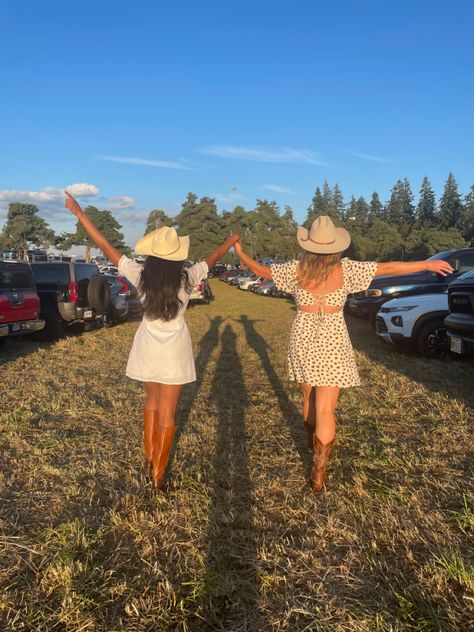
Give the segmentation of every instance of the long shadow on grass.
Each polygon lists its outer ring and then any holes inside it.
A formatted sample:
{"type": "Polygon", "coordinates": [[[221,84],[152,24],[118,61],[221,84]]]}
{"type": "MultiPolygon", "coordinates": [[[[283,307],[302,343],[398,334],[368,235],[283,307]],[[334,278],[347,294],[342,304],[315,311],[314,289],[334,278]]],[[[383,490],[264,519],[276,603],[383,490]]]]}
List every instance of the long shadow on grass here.
{"type": "Polygon", "coordinates": [[[210,325],[208,330],[201,339],[199,343],[199,350],[198,355],[195,360],[196,372],[197,378],[195,382],[185,388],[183,394],[177,416],[177,425],[174,442],[174,448],[170,460],[170,466],[176,452],[176,449],[179,443],[179,439],[187,424],[191,411],[201,387],[206,369],[213,352],[218,343],[219,337],[219,328],[224,319],[220,315],[211,319],[208,317],[210,325]]]}
{"type": "Polygon", "coordinates": [[[202,614],[213,630],[262,630],[262,616],[257,607],[256,543],[252,520],[253,506],[252,488],[249,471],[245,417],[247,398],[241,365],[236,345],[236,335],[228,324],[222,333],[221,346],[222,350],[218,360],[211,391],[211,396],[217,407],[219,418],[216,447],[213,462],[214,484],[210,506],[208,540],[202,614]]]}
{"type": "Polygon", "coordinates": [[[245,332],[247,343],[256,353],[259,357],[276,397],[284,420],[287,425],[302,462],[305,466],[309,466],[310,458],[306,449],[306,437],[302,421],[302,414],[291,401],[286,393],[285,388],[280,379],[271,362],[268,352],[268,344],[264,337],[257,332],[254,325],[258,321],[249,319],[246,315],[241,315],[237,321],[243,326],[245,332]]]}

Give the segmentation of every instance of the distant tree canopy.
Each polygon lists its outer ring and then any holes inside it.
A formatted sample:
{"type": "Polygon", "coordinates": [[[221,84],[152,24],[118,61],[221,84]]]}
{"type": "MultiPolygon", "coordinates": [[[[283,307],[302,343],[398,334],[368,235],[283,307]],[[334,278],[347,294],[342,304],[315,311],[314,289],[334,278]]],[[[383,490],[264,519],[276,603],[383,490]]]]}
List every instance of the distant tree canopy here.
{"type": "Polygon", "coordinates": [[[39,209],[34,205],[15,202],[9,204],[7,216],[7,220],[0,235],[0,249],[11,249],[18,258],[27,259],[27,253],[31,246],[42,247],[47,247],[53,244],[55,238],[54,231],[50,228],[45,220],[38,215],[39,209]]]}
{"type": "MultiPolygon", "coordinates": [[[[130,249],[124,244],[124,234],[120,232],[121,226],[113,216],[111,212],[107,210],[100,210],[93,206],[87,206],[84,210],[94,224],[103,234],[110,243],[116,248],[125,254],[130,254],[130,249]]],[[[74,245],[86,247],[86,261],[90,261],[90,251],[94,244],[78,220],[76,224],[76,231],[73,233],[65,233],[58,238],[55,245],[62,250],[66,250],[74,245]]]]}
{"type": "MultiPolygon", "coordinates": [[[[474,183],[464,198],[460,193],[454,175],[450,172],[438,204],[428,176],[423,178],[416,201],[407,178],[397,180],[385,204],[375,190],[368,201],[363,197],[352,196],[346,202],[338,183],[332,187],[325,181],[316,188],[303,223],[307,229],[318,215],[329,215],[338,226],[344,227],[351,233],[352,241],[348,254],[355,258],[380,260],[426,258],[440,251],[474,245],[474,183]]],[[[282,211],[275,201],[257,198],[254,208],[248,210],[239,205],[219,213],[214,199],[206,196],[200,198],[190,191],[182,204],[178,216],[170,217],[163,209],[153,209],[148,216],[145,229],[145,235],[163,225],[174,226],[181,235],[189,234],[191,239],[190,258],[194,260],[205,258],[232,233],[238,232],[251,256],[258,258],[277,257],[286,259],[298,256],[299,248],[296,238],[297,225],[292,208],[286,205],[282,211]]],[[[76,232],[56,235],[39,215],[37,207],[29,204],[11,203],[9,207],[7,221],[0,236],[0,247],[13,249],[19,256],[25,256],[30,245],[41,246],[55,245],[65,251],[73,245],[85,245],[87,259],[93,245],[80,224],[76,225],[76,232]]],[[[113,245],[121,251],[128,253],[120,225],[110,212],[90,206],[84,210],[113,245]]],[[[225,260],[232,261],[232,254],[227,254],[225,260]]]]}

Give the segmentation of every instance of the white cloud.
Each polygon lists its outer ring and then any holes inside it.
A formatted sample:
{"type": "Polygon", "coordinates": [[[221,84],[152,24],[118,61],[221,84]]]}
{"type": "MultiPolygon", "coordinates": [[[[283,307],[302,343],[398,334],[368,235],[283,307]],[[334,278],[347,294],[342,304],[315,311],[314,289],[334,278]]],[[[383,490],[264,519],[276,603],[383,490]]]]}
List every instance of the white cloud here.
{"type": "Polygon", "coordinates": [[[0,206],[4,206],[12,202],[18,202],[36,204],[40,209],[49,210],[53,210],[63,206],[65,197],[64,191],[67,190],[77,197],[83,198],[96,196],[99,192],[99,188],[92,184],[82,183],[68,185],[64,188],[45,187],[40,191],[31,191],[11,189],[0,190],[0,206]]]}
{"type": "Polygon", "coordinates": [[[117,163],[147,166],[179,170],[195,170],[189,163],[185,164],[184,161],[177,161],[177,162],[157,160],[153,160],[131,157],[125,157],[106,155],[96,157],[100,160],[117,163]]]}
{"type": "Polygon", "coordinates": [[[265,184],[267,185],[262,185],[261,188],[267,190],[278,193],[288,194],[292,194],[295,192],[291,190],[282,186],[273,184],[265,184]]]}
{"type": "Polygon", "coordinates": [[[135,206],[135,199],[130,196],[116,196],[107,198],[107,208],[111,210],[124,210],[133,209],[135,206]]]}
{"type": "Polygon", "coordinates": [[[251,147],[238,147],[226,145],[212,145],[201,148],[200,152],[206,154],[220,157],[263,162],[268,162],[294,164],[310,164],[323,166],[327,164],[320,160],[316,154],[310,150],[289,148],[285,147],[281,148],[255,146],[251,147]]]}
{"type": "Polygon", "coordinates": [[[75,197],[95,197],[98,195],[99,191],[98,187],[92,184],[83,183],[79,183],[75,184],[72,184],[64,188],[75,197]]]}
{"type": "Polygon", "coordinates": [[[390,163],[393,162],[389,159],[383,157],[371,155],[354,151],[350,150],[347,150],[346,153],[355,157],[366,160],[375,162],[384,163],[390,163]]]}

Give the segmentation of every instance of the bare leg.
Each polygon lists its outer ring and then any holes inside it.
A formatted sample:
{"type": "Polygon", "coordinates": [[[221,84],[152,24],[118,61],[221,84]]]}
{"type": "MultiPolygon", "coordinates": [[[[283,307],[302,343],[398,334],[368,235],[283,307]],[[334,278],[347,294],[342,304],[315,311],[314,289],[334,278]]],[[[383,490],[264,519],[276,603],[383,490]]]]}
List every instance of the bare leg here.
{"type": "Polygon", "coordinates": [[[313,466],[309,481],[311,486],[314,491],[321,491],[324,483],[325,476],[328,459],[334,442],[336,427],[335,413],[340,391],[340,387],[333,387],[321,386],[316,388],[316,426],[313,441],[313,466]]]}
{"type": "Polygon", "coordinates": [[[182,385],[177,385],[158,384],[157,389],[152,396],[157,398],[151,400],[157,404],[158,416],[158,422],[153,425],[153,456],[152,461],[153,479],[154,485],[158,488],[163,487],[163,481],[170,454],[176,426],[175,421],[176,415],[176,411],[182,389],[182,385]]]}

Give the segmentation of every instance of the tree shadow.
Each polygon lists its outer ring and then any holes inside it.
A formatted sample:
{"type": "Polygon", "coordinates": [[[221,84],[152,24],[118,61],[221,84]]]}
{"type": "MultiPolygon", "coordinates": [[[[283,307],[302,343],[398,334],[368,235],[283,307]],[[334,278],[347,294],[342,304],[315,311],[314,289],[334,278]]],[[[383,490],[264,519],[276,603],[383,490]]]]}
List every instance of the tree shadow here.
{"type": "Polygon", "coordinates": [[[243,326],[245,332],[247,344],[252,348],[259,357],[276,397],[284,420],[290,432],[292,439],[304,466],[308,467],[311,461],[311,458],[306,447],[307,443],[306,431],[304,430],[302,413],[296,407],[289,398],[286,392],[285,388],[273,366],[268,353],[268,344],[264,337],[256,331],[254,324],[260,321],[250,319],[245,315],[241,314],[237,321],[243,326]]]}
{"type": "Polygon", "coordinates": [[[213,630],[262,630],[263,617],[257,606],[258,593],[257,582],[257,547],[253,522],[253,504],[252,487],[249,469],[245,417],[248,399],[244,384],[243,373],[236,344],[236,335],[227,324],[221,338],[221,350],[212,384],[211,395],[217,407],[218,417],[217,439],[213,463],[214,485],[210,506],[205,578],[204,609],[203,616],[213,630]]]}

